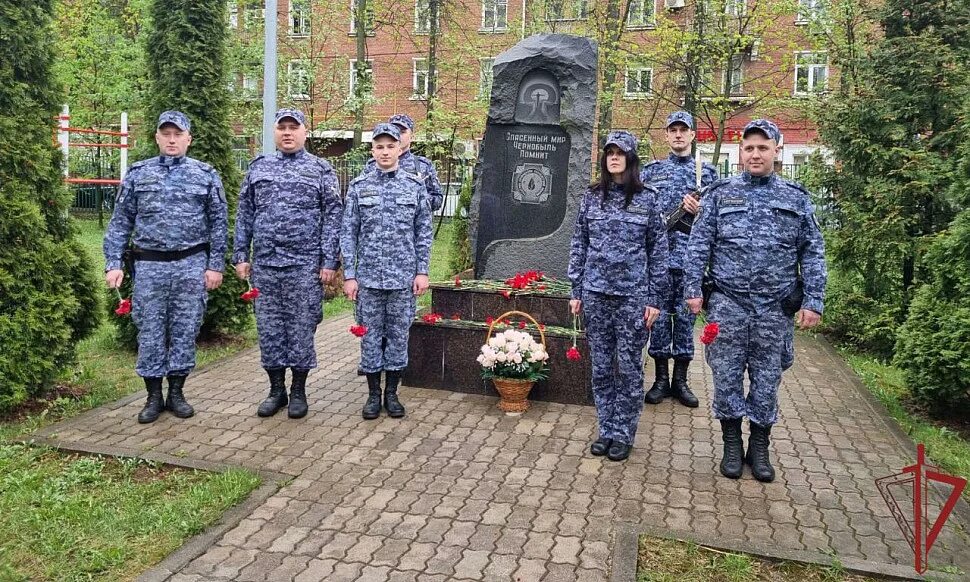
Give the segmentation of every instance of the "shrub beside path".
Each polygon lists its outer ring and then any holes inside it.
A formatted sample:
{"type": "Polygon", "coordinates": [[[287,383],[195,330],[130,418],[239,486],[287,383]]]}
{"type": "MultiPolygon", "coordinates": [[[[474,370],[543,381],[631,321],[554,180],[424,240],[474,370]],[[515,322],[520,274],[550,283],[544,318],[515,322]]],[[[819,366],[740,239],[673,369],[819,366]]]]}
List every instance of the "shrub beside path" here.
{"type": "MultiPolygon", "coordinates": [[[[781,419],[772,434],[772,453],[778,476],[772,484],[758,483],[748,473],[736,482],[719,476],[720,432],[707,407],[689,410],[669,400],[645,408],[632,456],[624,464],[587,454],[596,431],[593,408],[538,402],[522,418],[505,417],[491,398],[407,387],[400,392],[409,412],[404,420],[362,421],[359,411],[366,397],[365,380],[355,375],[360,343],[346,331],[352,322],[347,316],[324,322],[316,337],[321,368],[311,373],[308,388],[311,413],[303,420],[257,418],[254,410],[265,394],[266,381],[256,348],[190,376],[186,391],[198,414],[184,422],[167,415],[152,425],[134,422],[143,400],[141,393],[45,429],[33,438],[67,448],[115,454],[158,455],[280,473],[293,478],[173,575],[170,580],[425,581],[444,580],[609,581],[613,556],[620,531],[650,530],[718,540],[728,547],[766,553],[806,552],[875,571],[912,573],[913,555],[874,484],[876,480],[915,462],[915,447],[895,426],[830,346],[811,336],[796,337],[796,365],[786,374],[781,391],[781,419]]],[[[970,572],[970,510],[962,499],[929,556],[932,567],[970,572]]],[[[712,381],[706,365],[692,366],[690,382],[702,402],[710,402],[712,381]]],[[[156,569],[145,578],[164,579],[169,575],[156,569]]]]}

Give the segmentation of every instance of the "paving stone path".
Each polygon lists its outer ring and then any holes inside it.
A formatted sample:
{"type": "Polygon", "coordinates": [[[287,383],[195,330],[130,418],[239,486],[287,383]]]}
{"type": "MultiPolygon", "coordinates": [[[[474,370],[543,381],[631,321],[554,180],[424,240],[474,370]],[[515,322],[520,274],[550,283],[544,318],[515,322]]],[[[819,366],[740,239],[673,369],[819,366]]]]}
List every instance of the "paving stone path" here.
{"type": "MultiPolygon", "coordinates": [[[[355,375],[360,343],[347,332],[351,320],[342,317],[322,324],[317,336],[320,368],[309,376],[310,415],[302,420],[256,418],[255,407],[264,396],[265,377],[255,348],[192,375],[185,389],[198,414],[182,422],[167,414],[150,426],[135,423],[142,397],[92,411],[39,433],[64,445],[94,450],[151,452],[281,473],[293,478],[170,580],[422,581],[481,580],[534,582],[610,580],[617,525],[628,524],[704,536],[738,547],[810,551],[878,564],[910,567],[913,555],[873,482],[914,462],[914,450],[863,392],[851,372],[826,343],[807,336],[797,338],[797,359],[782,385],[781,418],[774,431],[772,451],[779,478],[763,485],[748,474],[736,482],[719,476],[720,432],[705,405],[692,411],[670,401],[645,408],[632,457],[622,464],[589,455],[588,446],[597,432],[592,408],[539,402],[519,419],[502,415],[491,398],[404,387],[400,392],[409,412],[404,420],[362,421],[359,412],[367,393],[364,379],[355,375]]],[[[970,573],[969,523],[953,517],[930,554],[933,566],[954,565],[970,573]]],[[[709,402],[712,384],[707,366],[694,365],[689,380],[703,402],[709,402]]]]}

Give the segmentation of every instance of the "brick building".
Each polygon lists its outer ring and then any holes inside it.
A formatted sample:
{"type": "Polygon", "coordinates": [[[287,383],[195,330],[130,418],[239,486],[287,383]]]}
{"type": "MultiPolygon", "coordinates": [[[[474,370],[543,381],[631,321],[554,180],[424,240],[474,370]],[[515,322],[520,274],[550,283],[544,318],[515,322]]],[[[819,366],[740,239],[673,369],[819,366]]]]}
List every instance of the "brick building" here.
{"type": "MultiPolygon", "coordinates": [[[[831,76],[825,53],[817,49],[808,31],[821,6],[820,0],[799,0],[797,13],[785,12],[781,3],[734,0],[703,0],[700,9],[722,12],[751,27],[742,34],[732,57],[728,89],[724,66],[702,71],[697,86],[699,119],[698,135],[703,155],[711,156],[718,107],[729,109],[720,165],[739,163],[735,134],[750,118],[768,115],[777,120],[785,136],[783,163],[798,166],[815,149],[816,129],[804,113],[807,100],[825,89],[831,76]]],[[[438,47],[439,136],[454,132],[463,143],[456,153],[472,157],[485,123],[493,57],[528,35],[540,32],[564,32],[595,37],[604,34],[605,0],[440,0],[438,47]]],[[[328,141],[328,154],[346,152],[353,125],[356,41],[355,1],[279,0],[279,103],[303,108],[316,138],[328,141]]],[[[629,13],[622,23],[619,84],[615,93],[613,125],[647,137],[654,155],[663,154],[662,122],[667,113],[681,105],[686,90],[683,72],[662,57],[661,41],[691,28],[698,7],[693,0],[625,0],[629,13]]],[[[428,0],[367,0],[367,62],[372,75],[370,96],[365,102],[364,129],[397,112],[408,113],[419,122],[419,138],[427,116],[428,64],[431,25],[428,0]]],[[[258,98],[261,70],[262,2],[230,1],[230,23],[237,31],[236,39],[250,57],[242,59],[232,81],[234,89],[258,98]]]]}

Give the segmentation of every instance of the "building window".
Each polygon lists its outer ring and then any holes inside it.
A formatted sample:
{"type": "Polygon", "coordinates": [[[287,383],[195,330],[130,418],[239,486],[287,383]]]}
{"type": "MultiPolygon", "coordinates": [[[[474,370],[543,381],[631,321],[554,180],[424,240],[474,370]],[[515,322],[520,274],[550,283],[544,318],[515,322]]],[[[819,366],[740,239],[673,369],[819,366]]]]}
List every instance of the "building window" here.
{"type": "Polygon", "coordinates": [[[743,55],[737,54],[732,56],[730,71],[730,87],[727,86],[729,81],[727,77],[727,71],[722,72],[722,90],[728,90],[729,96],[739,96],[743,95],[743,55]]]}
{"type": "MultiPolygon", "coordinates": [[[[415,32],[418,34],[430,34],[431,30],[431,13],[430,0],[416,0],[415,7],[415,32]]],[[[440,23],[440,19],[437,19],[440,23]]]]}
{"type": "Polygon", "coordinates": [[[725,0],[724,8],[726,14],[740,17],[740,16],[744,15],[746,7],[746,0],[725,0]]]}
{"type": "Polygon", "coordinates": [[[493,79],[493,72],[494,58],[479,58],[480,68],[480,74],[479,97],[483,99],[489,99],[490,97],[493,79]]]}
{"type": "Polygon", "coordinates": [[[309,0],[290,0],[289,5],[289,35],[299,37],[309,36],[310,32],[310,15],[311,9],[309,0]]]}
{"type": "Polygon", "coordinates": [[[625,82],[624,99],[639,99],[651,97],[652,85],[652,68],[626,68],[625,82]]]}
{"type": "Polygon", "coordinates": [[[582,20],[587,18],[589,6],[587,0],[547,0],[545,11],[545,19],[548,21],[559,21],[582,20]]]}
{"type": "Polygon", "coordinates": [[[238,15],[239,9],[238,2],[235,0],[231,0],[227,2],[227,9],[228,23],[230,28],[234,30],[238,29],[239,23],[238,15]]]}
{"type": "Polygon", "coordinates": [[[413,88],[412,98],[424,99],[428,97],[428,83],[429,77],[428,62],[428,58],[413,58],[412,75],[412,90],[413,88]]]}
{"type": "Polygon", "coordinates": [[[823,0],[798,0],[798,10],[795,22],[797,24],[806,24],[820,17],[824,9],[823,0]]]}
{"type": "Polygon", "coordinates": [[[482,21],[481,30],[488,32],[503,32],[507,30],[508,26],[507,15],[508,17],[508,0],[482,0],[482,21]]]}
{"type": "Polygon", "coordinates": [[[629,9],[627,17],[627,28],[640,28],[654,25],[655,11],[655,0],[632,0],[629,5],[629,9]]]}
{"type": "Polygon", "coordinates": [[[295,100],[306,100],[310,99],[311,74],[309,61],[302,59],[289,61],[287,69],[287,94],[290,99],[295,100]]]}
{"type": "Polygon", "coordinates": [[[357,25],[356,18],[358,2],[363,1],[365,2],[365,29],[367,35],[373,35],[375,26],[375,18],[373,0],[350,0],[350,14],[351,18],[350,23],[350,33],[354,35],[357,31],[357,25]]]}
{"type": "Polygon", "coordinates": [[[250,2],[247,2],[244,12],[244,24],[246,30],[256,30],[262,27],[264,22],[265,10],[262,6],[262,4],[254,5],[250,2]]]}
{"type": "MultiPolygon", "coordinates": [[[[370,58],[365,61],[364,75],[361,80],[364,95],[371,94],[373,87],[373,62],[370,58]]],[[[354,99],[357,85],[357,60],[353,58],[350,62],[349,81],[349,98],[354,99]]]]}
{"type": "Polygon", "coordinates": [[[252,97],[257,95],[259,91],[259,77],[253,74],[244,74],[242,78],[242,84],[241,84],[243,93],[247,96],[252,97]]]}
{"type": "Polygon", "coordinates": [[[827,61],[827,55],[823,53],[802,52],[796,54],[794,94],[798,96],[805,96],[825,91],[827,87],[828,70],[827,61]]]}

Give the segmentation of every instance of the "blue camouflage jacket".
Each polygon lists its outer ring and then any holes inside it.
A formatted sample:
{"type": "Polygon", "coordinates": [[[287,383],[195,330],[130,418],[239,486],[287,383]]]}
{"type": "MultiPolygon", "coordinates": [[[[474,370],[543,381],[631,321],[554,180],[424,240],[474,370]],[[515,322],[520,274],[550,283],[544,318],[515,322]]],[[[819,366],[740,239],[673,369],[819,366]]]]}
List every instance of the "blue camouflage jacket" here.
{"type": "Polygon", "coordinates": [[[803,308],[822,313],[827,274],[822,233],[816,220],[808,192],[799,185],[776,176],[756,177],[745,173],[715,183],[704,197],[689,239],[687,262],[685,270],[685,299],[701,297],[701,281],[708,264],[717,288],[756,313],[762,313],[774,307],[794,289],[799,272],[804,282],[803,308]]]}
{"type": "MultiPolygon", "coordinates": [[[[694,157],[688,156],[678,156],[671,152],[666,159],[650,162],[643,169],[640,176],[642,183],[655,187],[658,191],[658,206],[662,219],[679,206],[687,193],[696,190],[696,169],[694,157]]],[[[671,269],[683,269],[687,246],[688,234],[672,229],[667,232],[669,248],[669,264],[671,269]]],[[[716,181],[718,177],[716,167],[706,162],[702,166],[702,188],[716,181]]]]}
{"type": "Polygon", "coordinates": [[[208,270],[223,271],[227,241],[228,220],[226,198],[220,178],[210,165],[189,157],[158,156],[132,164],[119,189],[113,214],[106,232],[103,247],[107,270],[122,269],[122,253],[131,239],[135,246],[142,249],[160,251],[174,251],[183,250],[205,243],[209,244],[208,270]]]}
{"type": "Polygon", "coordinates": [[[623,296],[642,297],[649,306],[660,307],[669,285],[668,250],[656,202],[656,191],[649,186],[635,195],[627,208],[623,208],[624,194],[621,187],[613,184],[604,203],[599,187],[588,188],[581,201],[571,243],[568,275],[572,285],[572,298],[581,299],[583,290],[623,296]]]}
{"type": "Polygon", "coordinates": [[[417,177],[407,172],[399,171],[383,172],[376,168],[370,172],[366,170],[350,183],[345,203],[340,240],[340,246],[344,264],[344,276],[348,279],[357,279],[359,286],[380,289],[403,289],[411,286],[416,275],[428,274],[432,240],[431,209],[423,182],[417,177]]]}
{"type": "MultiPolygon", "coordinates": [[[[409,149],[399,157],[399,168],[417,177],[425,185],[433,211],[439,210],[444,203],[444,194],[434,166],[428,158],[413,154],[409,149]]],[[[377,171],[376,162],[372,157],[366,164],[366,171],[377,171]]]]}
{"type": "Polygon", "coordinates": [[[241,187],[236,221],[233,263],[251,262],[250,255],[257,264],[269,266],[316,265],[320,268],[337,269],[339,262],[339,238],[342,209],[337,176],[330,163],[303,150],[290,154],[281,152],[257,157],[252,162],[241,187]]]}

